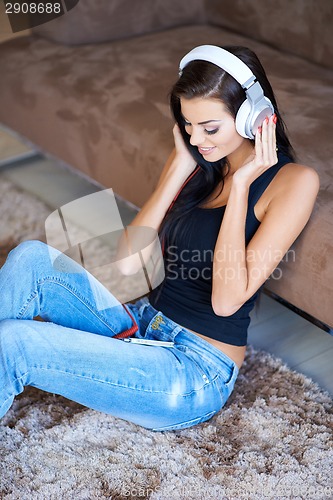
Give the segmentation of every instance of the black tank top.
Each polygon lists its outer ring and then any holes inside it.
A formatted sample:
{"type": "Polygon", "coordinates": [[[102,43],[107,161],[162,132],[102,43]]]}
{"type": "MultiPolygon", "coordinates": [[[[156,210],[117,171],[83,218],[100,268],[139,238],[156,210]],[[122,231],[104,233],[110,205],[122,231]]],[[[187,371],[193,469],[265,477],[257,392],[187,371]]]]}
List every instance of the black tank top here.
{"type": "MultiPolygon", "coordinates": [[[[161,285],[151,292],[149,298],[151,305],[174,321],[183,326],[213,339],[237,346],[244,346],[247,342],[247,333],[250,322],[249,314],[252,309],[259,294],[260,289],[240,307],[238,311],[227,317],[216,315],[213,310],[211,302],[212,286],[212,270],[214,249],[222,221],[226,206],[215,208],[202,208],[196,207],[186,219],[186,231],[178,236],[177,240],[173,246],[168,245],[168,240],[165,246],[165,278],[161,285]]],[[[293,161],[279,152],[278,163],[267,170],[254,181],[250,186],[248,198],[248,207],[245,230],[246,247],[261,223],[254,214],[254,207],[262,194],[282,166],[293,161]]]]}

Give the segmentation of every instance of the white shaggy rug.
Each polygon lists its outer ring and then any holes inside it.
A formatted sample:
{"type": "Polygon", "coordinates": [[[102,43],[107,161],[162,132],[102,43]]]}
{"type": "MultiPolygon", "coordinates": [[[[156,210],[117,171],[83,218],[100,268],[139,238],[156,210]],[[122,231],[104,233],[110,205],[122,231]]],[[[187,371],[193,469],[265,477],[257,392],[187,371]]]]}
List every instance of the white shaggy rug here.
{"type": "MultiPolygon", "coordinates": [[[[38,499],[171,499],[252,499],[320,499],[333,497],[332,471],[333,467],[332,410],[332,399],[308,378],[289,369],[279,360],[266,353],[256,351],[249,346],[234,392],[225,407],[210,421],[188,429],[170,432],[152,432],[120,419],[90,410],[58,396],[27,388],[15,401],[11,409],[0,422],[0,498],[25,500],[38,499]]],[[[10,182],[0,180],[0,265],[10,249],[20,241],[33,238],[44,239],[44,222],[51,210],[33,197],[15,188],[10,182]]]]}

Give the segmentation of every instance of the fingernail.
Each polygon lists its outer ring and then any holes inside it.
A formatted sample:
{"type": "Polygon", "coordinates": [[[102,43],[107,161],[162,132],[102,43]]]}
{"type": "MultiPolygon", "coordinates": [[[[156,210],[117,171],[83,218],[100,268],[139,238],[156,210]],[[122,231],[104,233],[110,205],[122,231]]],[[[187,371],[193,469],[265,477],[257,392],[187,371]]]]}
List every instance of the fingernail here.
{"type": "Polygon", "coordinates": [[[258,128],[258,131],[261,135],[262,131],[262,127],[260,125],[258,128]]]}
{"type": "Polygon", "coordinates": [[[266,124],[268,124],[269,120],[269,119],[267,116],[265,119],[266,124]]]}
{"type": "Polygon", "coordinates": [[[277,116],[275,113],[273,116],[273,121],[275,125],[277,122],[277,116]]]}

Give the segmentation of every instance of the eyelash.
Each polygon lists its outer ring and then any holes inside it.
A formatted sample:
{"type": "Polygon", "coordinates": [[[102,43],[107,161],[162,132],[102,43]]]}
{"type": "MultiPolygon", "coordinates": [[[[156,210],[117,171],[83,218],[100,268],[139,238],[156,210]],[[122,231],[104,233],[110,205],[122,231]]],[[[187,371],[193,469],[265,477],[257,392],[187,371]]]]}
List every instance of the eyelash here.
{"type": "MultiPolygon", "coordinates": [[[[212,135],[216,134],[219,130],[219,128],[217,128],[213,130],[208,130],[204,129],[204,130],[208,135],[212,135]]],[[[186,127],[187,126],[191,126],[191,124],[186,122],[184,122],[184,126],[186,127]]]]}

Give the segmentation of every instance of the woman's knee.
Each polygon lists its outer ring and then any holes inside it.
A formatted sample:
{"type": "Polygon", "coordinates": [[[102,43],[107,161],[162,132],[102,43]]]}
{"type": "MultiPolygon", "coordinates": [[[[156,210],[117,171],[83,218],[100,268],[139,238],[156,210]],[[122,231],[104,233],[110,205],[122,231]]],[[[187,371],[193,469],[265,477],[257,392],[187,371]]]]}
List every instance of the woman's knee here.
{"type": "Polygon", "coordinates": [[[43,276],[61,273],[80,274],[85,272],[84,268],[74,260],[59,250],[39,240],[29,240],[21,243],[9,253],[8,258],[9,261],[14,260],[15,270],[16,272],[20,272],[20,265],[24,274],[29,270],[33,271],[39,275],[43,276]]]}
{"type": "Polygon", "coordinates": [[[28,240],[18,244],[15,248],[11,250],[8,256],[9,257],[17,259],[34,259],[39,258],[43,255],[48,254],[48,246],[44,242],[37,240],[28,240]]]}
{"type": "Polygon", "coordinates": [[[30,269],[41,266],[44,263],[51,264],[49,249],[48,245],[38,240],[27,240],[19,244],[9,253],[8,258],[8,262],[15,266],[15,271],[19,272],[20,267],[22,267],[22,271],[25,273],[30,269]]]}

